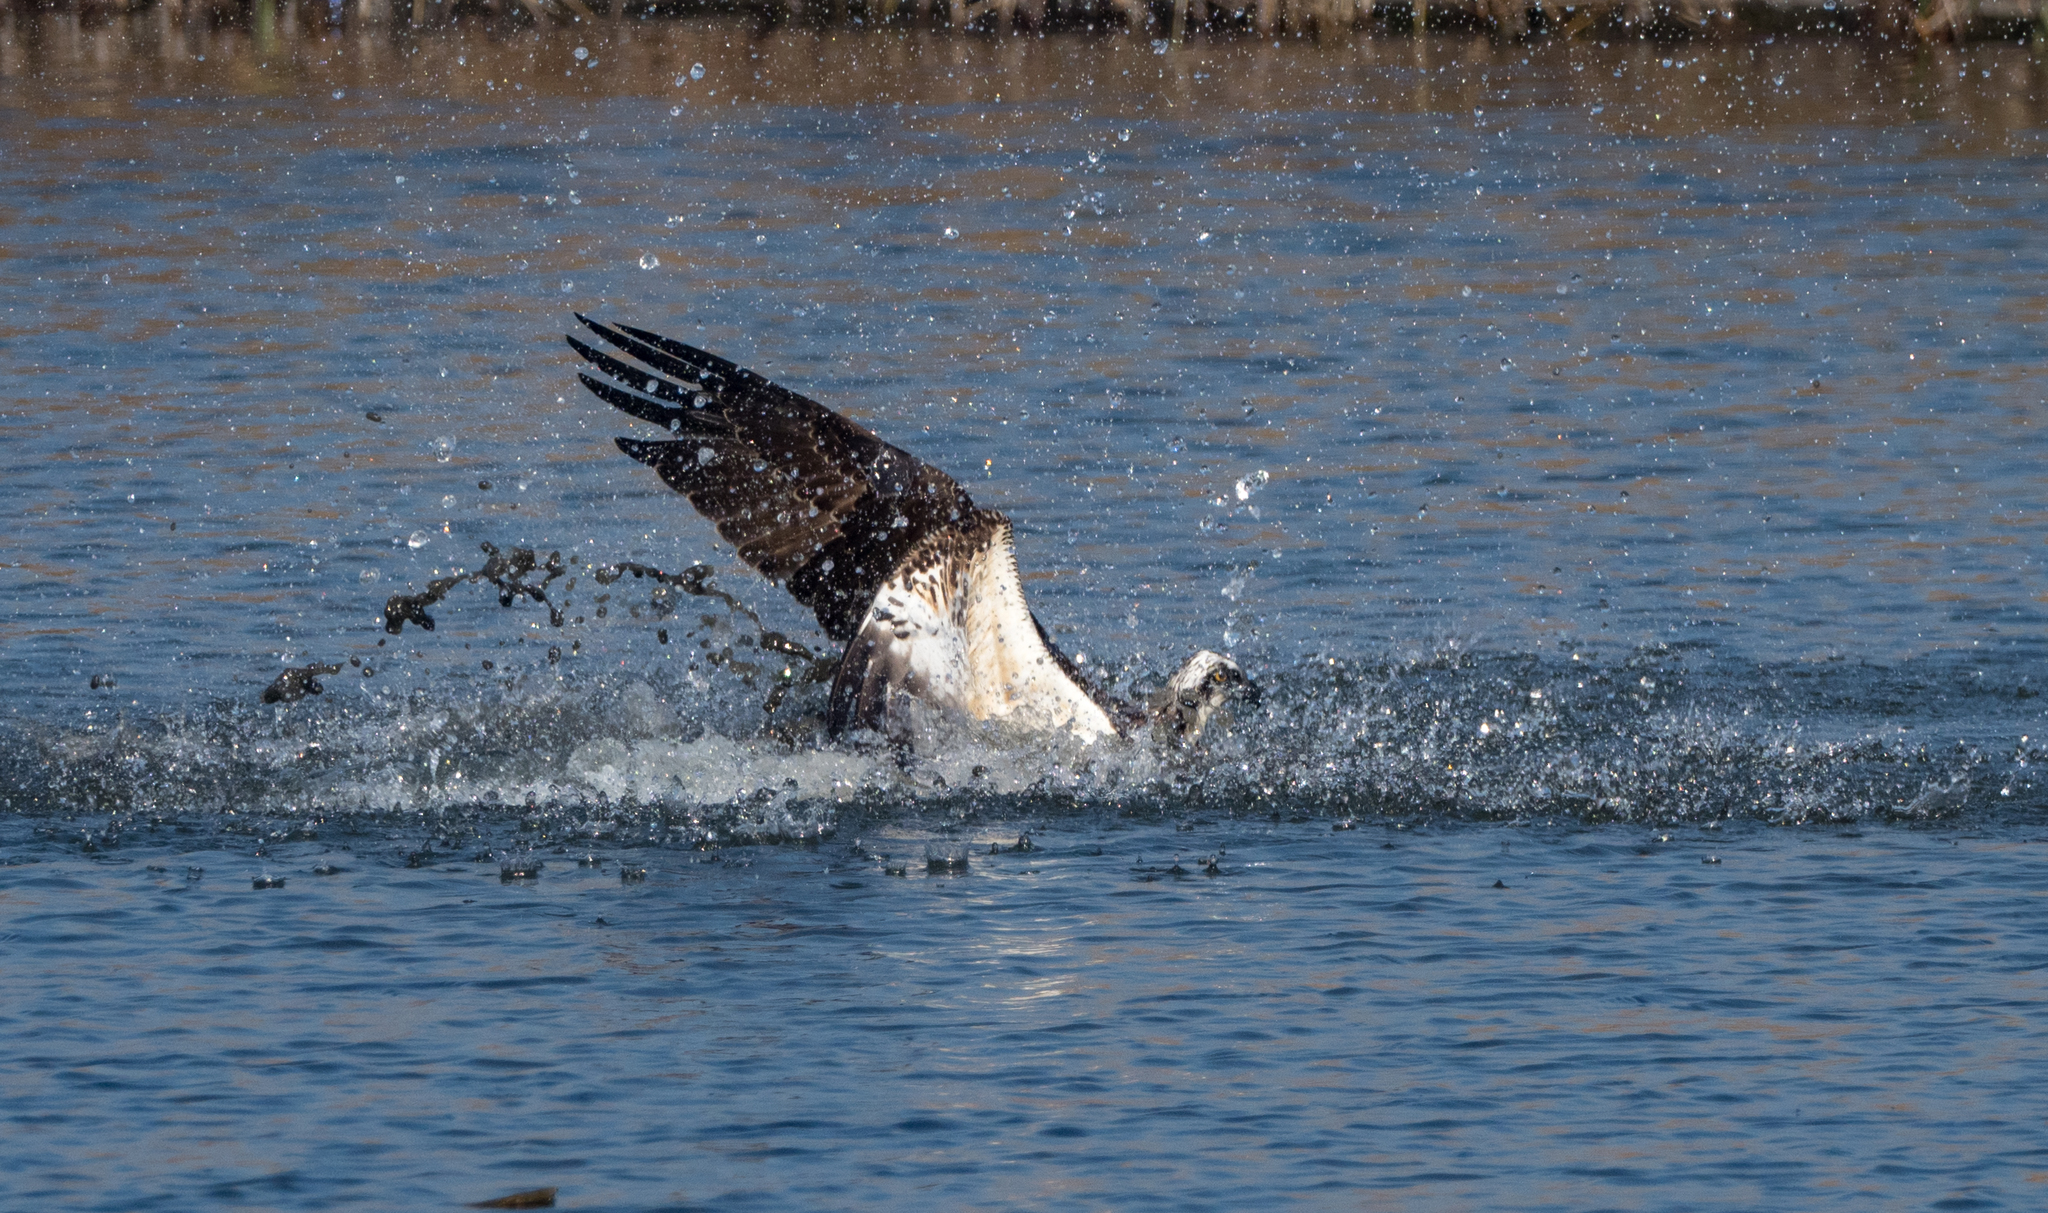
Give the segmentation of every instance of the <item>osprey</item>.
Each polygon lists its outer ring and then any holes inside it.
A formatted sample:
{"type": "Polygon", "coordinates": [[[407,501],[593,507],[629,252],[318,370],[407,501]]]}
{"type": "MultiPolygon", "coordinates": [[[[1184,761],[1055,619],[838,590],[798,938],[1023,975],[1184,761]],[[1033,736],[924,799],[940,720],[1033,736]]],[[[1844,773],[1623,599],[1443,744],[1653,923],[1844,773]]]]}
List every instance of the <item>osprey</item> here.
{"type": "Polygon", "coordinates": [[[1207,650],[1196,653],[1143,708],[1113,699],[1096,686],[1055,645],[1024,602],[1009,518],[975,506],[957,481],[834,411],[700,349],[628,325],[608,326],[577,313],[577,319],[631,363],[569,336],[568,343],[595,369],[577,375],[590,392],[624,412],[668,429],[667,440],[615,439],[621,452],[650,466],[701,513],[754,569],[785,586],[844,650],[834,678],[826,724],[833,737],[851,728],[873,730],[902,743],[913,740],[926,712],[954,713],[1038,732],[1065,732],[1085,740],[1130,737],[1147,727],[1165,744],[1193,745],[1218,710],[1235,695],[1258,696],[1234,660],[1207,650]]]}

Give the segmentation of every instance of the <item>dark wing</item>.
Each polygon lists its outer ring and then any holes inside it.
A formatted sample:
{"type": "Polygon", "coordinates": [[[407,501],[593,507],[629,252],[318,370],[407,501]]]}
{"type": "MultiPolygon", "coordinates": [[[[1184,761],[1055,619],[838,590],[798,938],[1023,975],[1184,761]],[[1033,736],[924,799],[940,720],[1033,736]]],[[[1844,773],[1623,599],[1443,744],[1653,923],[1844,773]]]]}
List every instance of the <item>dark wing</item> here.
{"type": "Polygon", "coordinates": [[[655,468],[667,484],[687,497],[746,561],[814,611],[823,629],[841,644],[852,638],[878,589],[913,545],[935,532],[994,515],[978,510],[955,480],[826,407],[694,347],[637,328],[599,324],[579,314],[576,318],[604,341],[640,363],[634,366],[569,336],[568,342],[598,373],[579,372],[579,380],[601,399],[634,416],[666,427],[673,437],[666,441],[615,440],[622,452],[655,468]]]}

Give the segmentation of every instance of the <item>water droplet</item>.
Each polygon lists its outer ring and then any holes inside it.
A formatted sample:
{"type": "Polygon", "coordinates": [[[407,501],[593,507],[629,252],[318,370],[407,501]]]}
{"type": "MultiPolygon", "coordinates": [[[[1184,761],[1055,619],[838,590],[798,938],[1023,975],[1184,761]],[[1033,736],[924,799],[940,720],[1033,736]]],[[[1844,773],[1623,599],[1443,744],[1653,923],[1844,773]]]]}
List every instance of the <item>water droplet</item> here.
{"type": "Polygon", "coordinates": [[[1241,502],[1248,500],[1269,483],[1270,474],[1261,468],[1236,481],[1234,489],[1237,500],[1241,502]]]}
{"type": "Polygon", "coordinates": [[[943,235],[945,239],[950,240],[958,239],[960,235],[959,230],[950,226],[944,229],[943,235]]]}
{"type": "Polygon", "coordinates": [[[705,69],[703,64],[699,63],[694,63],[689,72],[690,79],[695,80],[701,80],[705,74],[705,69]]]}
{"type": "Polygon", "coordinates": [[[1100,162],[1101,156],[1099,152],[1091,149],[1087,154],[1087,158],[1090,164],[1095,164],[1100,162]]]}
{"type": "Polygon", "coordinates": [[[653,253],[645,253],[639,259],[639,266],[644,270],[651,270],[659,267],[660,261],[657,255],[653,253]]]}
{"type": "Polygon", "coordinates": [[[1461,287],[1461,296],[1469,298],[1473,293],[1472,288],[1468,285],[1461,287]]]}
{"type": "Polygon", "coordinates": [[[425,546],[431,541],[430,536],[423,530],[415,530],[405,541],[408,548],[416,550],[425,546]]]}
{"type": "Polygon", "coordinates": [[[563,280],[561,284],[561,289],[562,293],[567,294],[573,292],[573,283],[569,280],[563,280]]]}
{"type": "Polygon", "coordinates": [[[435,457],[437,462],[447,462],[451,460],[456,443],[452,437],[444,436],[434,440],[435,457]]]}
{"type": "MultiPolygon", "coordinates": [[[[342,100],[345,96],[345,90],[337,89],[332,94],[333,100],[342,100]]],[[[1779,81],[1782,82],[1782,76],[1779,81]]]]}
{"type": "Polygon", "coordinates": [[[1127,128],[1121,130],[1118,137],[1120,142],[1129,142],[1131,138],[1132,132],[1127,128]]]}
{"type": "Polygon", "coordinates": [[[1179,453],[1185,450],[1185,441],[1183,438],[1176,436],[1168,444],[1168,451],[1175,453],[1179,453]]]}
{"type": "Polygon", "coordinates": [[[754,239],[754,242],[758,245],[765,245],[767,238],[766,234],[757,234],[754,239]]]}
{"type": "MultiPolygon", "coordinates": [[[[671,117],[679,117],[683,112],[682,106],[673,106],[670,110],[671,117]]],[[[670,225],[673,225],[673,217],[670,225]]]]}
{"type": "Polygon", "coordinates": [[[374,569],[364,569],[359,574],[359,580],[366,583],[374,582],[378,580],[380,576],[379,570],[374,569]]]}
{"type": "Polygon", "coordinates": [[[1197,243],[1206,243],[1210,241],[1212,237],[1211,233],[1205,231],[1200,233],[1197,238],[1197,243]]]}
{"type": "Polygon", "coordinates": [[[574,58],[580,61],[588,58],[589,52],[586,47],[578,46],[573,51],[574,58]]]}

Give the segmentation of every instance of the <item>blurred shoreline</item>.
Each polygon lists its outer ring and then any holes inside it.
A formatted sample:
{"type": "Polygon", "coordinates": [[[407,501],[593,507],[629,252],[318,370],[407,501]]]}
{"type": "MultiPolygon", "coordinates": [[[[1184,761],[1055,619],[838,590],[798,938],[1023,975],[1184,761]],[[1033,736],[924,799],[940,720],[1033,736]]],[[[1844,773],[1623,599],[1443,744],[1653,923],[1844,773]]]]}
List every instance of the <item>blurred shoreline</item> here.
{"type": "Polygon", "coordinates": [[[1422,31],[1461,32],[1508,41],[1583,38],[1671,41],[1794,34],[1865,39],[1894,46],[1989,39],[2048,44],[2048,0],[0,0],[0,34],[10,38],[51,23],[92,27],[139,18],[167,29],[187,25],[246,27],[258,36],[290,38],[334,30],[403,32],[456,25],[512,31],[523,28],[658,21],[712,15],[745,17],[765,27],[785,25],[939,28],[994,36],[1062,31],[1127,34],[1159,39],[1301,36],[1319,38],[1408,37],[1422,31]]]}

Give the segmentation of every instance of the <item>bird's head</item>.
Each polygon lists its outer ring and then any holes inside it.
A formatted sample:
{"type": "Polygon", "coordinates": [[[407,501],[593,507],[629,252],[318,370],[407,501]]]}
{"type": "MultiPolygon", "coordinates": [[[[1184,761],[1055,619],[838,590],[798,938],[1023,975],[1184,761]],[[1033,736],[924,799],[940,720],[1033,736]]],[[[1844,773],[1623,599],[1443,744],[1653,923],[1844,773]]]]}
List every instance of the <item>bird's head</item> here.
{"type": "Polygon", "coordinates": [[[1214,715],[1234,698],[1256,706],[1261,697],[1259,688],[1248,680],[1238,663],[1224,655],[1203,649],[1190,658],[1148,703],[1155,734],[1171,744],[1194,746],[1214,715]]]}

